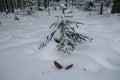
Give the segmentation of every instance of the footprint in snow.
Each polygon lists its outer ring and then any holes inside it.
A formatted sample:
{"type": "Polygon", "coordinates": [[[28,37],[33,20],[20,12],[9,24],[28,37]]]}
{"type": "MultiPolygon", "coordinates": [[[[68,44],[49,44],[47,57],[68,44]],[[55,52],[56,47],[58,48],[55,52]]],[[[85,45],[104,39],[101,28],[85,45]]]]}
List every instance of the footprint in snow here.
{"type": "Polygon", "coordinates": [[[110,64],[115,65],[120,67],[120,58],[119,60],[108,58],[107,60],[110,64]]]}
{"type": "Polygon", "coordinates": [[[114,39],[114,41],[120,43],[120,39],[114,39]]]}

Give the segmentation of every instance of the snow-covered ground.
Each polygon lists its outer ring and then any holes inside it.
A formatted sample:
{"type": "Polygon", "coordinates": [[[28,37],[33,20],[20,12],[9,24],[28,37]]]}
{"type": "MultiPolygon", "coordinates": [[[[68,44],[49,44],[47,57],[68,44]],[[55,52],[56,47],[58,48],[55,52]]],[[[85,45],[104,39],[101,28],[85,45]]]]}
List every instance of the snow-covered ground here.
{"type": "Polygon", "coordinates": [[[50,16],[49,17],[47,12],[39,12],[32,16],[17,15],[21,19],[15,22],[13,14],[10,14],[4,17],[2,13],[0,13],[0,22],[2,23],[0,26],[0,80],[120,80],[120,17],[116,15],[101,15],[103,16],[97,15],[92,15],[90,18],[87,12],[77,11],[74,12],[73,17],[74,15],[73,20],[78,21],[84,23],[80,28],[76,29],[77,31],[78,32],[83,33],[94,39],[93,40],[92,43],[88,42],[80,44],[73,52],[71,55],[61,54],[63,53],[58,52],[55,45],[57,43],[51,42],[45,47],[40,50],[38,48],[41,42],[45,40],[45,36],[49,34],[50,32],[49,28],[50,24],[51,24],[56,21],[56,14],[60,13],[56,11],[57,12],[51,12],[54,13],[50,16]],[[64,68],[60,70],[59,70],[54,66],[53,61],[56,60],[62,64],[64,68]],[[71,69],[67,70],[63,69],[69,64],[73,64],[74,65],[71,69]]]}

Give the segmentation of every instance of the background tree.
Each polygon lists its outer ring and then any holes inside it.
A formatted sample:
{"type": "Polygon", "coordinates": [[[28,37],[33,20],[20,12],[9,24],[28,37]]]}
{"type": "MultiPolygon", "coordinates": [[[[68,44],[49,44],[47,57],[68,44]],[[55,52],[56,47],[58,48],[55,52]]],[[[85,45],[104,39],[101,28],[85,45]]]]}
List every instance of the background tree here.
{"type": "Polygon", "coordinates": [[[48,7],[48,3],[47,5],[48,1],[49,0],[44,0],[44,8],[47,8],[48,7]]]}
{"type": "Polygon", "coordinates": [[[111,13],[114,13],[112,14],[116,13],[120,13],[120,0],[113,0],[113,4],[111,13]]]}

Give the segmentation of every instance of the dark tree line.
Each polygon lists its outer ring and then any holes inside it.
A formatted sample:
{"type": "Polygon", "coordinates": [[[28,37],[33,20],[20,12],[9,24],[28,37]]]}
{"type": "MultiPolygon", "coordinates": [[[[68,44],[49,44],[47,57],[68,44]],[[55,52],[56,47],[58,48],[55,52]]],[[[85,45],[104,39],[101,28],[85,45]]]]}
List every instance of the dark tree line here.
{"type": "MultiPolygon", "coordinates": [[[[36,6],[38,10],[42,10],[40,8],[41,6],[45,8],[45,9],[49,7],[50,2],[60,2],[61,0],[0,0],[0,12],[5,12],[12,13],[16,10],[14,9],[22,9],[23,10],[27,8],[28,7],[32,6],[36,6]]],[[[111,13],[120,13],[120,1],[119,0],[102,0],[107,3],[105,4],[108,5],[106,4],[110,5],[112,1],[113,1],[113,4],[111,13]]],[[[76,6],[76,3],[79,4],[79,1],[85,2],[85,0],[62,0],[63,1],[68,2],[66,3],[72,2],[73,5],[71,6],[76,6]]],[[[93,0],[96,2],[100,2],[100,0],[93,0]]]]}
{"type": "Polygon", "coordinates": [[[23,9],[25,7],[26,1],[22,0],[0,0],[0,11],[3,12],[14,12],[14,10],[19,8],[23,9]]]}
{"type": "Polygon", "coordinates": [[[111,13],[114,13],[112,14],[116,13],[120,13],[120,0],[113,0],[113,4],[111,13]]]}
{"type": "MultiPolygon", "coordinates": [[[[38,7],[38,10],[40,6],[44,6],[42,7],[46,8],[50,5],[48,4],[53,1],[53,2],[57,2],[62,1],[60,0],[0,0],[0,12],[14,12],[14,10],[20,8],[21,9],[25,9],[28,5],[29,2],[36,2],[37,4],[38,5],[34,5],[38,7]]],[[[68,2],[69,1],[71,0],[68,0],[63,0],[64,1],[68,2]]],[[[73,1],[73,2],[77,0],[72,0],[71,1],[73,1]]]]}

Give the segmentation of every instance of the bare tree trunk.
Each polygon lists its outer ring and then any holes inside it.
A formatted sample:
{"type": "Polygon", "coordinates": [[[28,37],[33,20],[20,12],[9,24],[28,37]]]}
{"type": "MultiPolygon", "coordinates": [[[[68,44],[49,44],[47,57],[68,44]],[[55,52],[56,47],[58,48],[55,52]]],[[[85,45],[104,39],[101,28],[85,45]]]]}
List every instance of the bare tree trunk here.
{"type": "Polygon", "coordinates": [[[11,0],[11,4],[12,14],[14,11],[14,7],[13,0],[11,0]]]}
{"type": "Polygon", "coordinates": [[[4,0],[4,1],[5,13],[7,10],[6,0],[4,0]]]}
{"type": "Polygon", "coordinates": [[[8,5],[8,8],[10,13],[12,13],[12,7],[11,0],[9,0],[7,1],[8,5]]]}
{"type": "Polygon", "coordinates": [[[38,0],[35,0],[36,11],[37,10],[38,12],[38,0]]]}
{"type": "Polygon", "coordinates": [[[1,13],[2,12],[6,11],[4,9],[4,5],[3,0],[0,0],[1,6],[0,5],[1,9],[1,13]]]}
{"type": "Polygon", "coordinates": [[[44,6],[46,9],[48,5],[47,4],[47,0],[44,0],[44,6]]]}
{"type": "Polygon", "coordinates": [[[103,2],[101,2],[100,14],[101,15],[103,15],[103,2]]]}
{"type": "MultiPolygon", "coordinates": [[[[90,11],[91,7],[92,6],[89,6],[89,17],[91,17],[91,9],[90,11]]],[[[90,0],[89,5],[90,5],[91,1],[92,0],[90,0]]]]}
{"type": "Polygon", "coordinates": [[[50,4],[49,0],[48,1],[48,14],[50,17],[50,4]]]}

